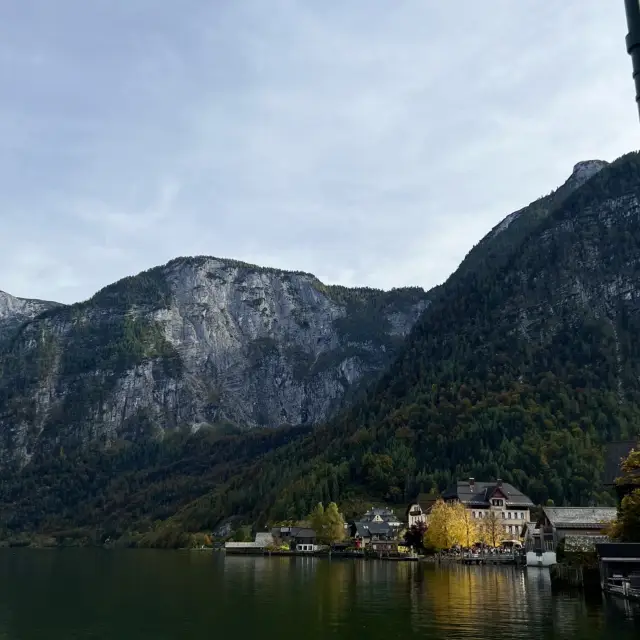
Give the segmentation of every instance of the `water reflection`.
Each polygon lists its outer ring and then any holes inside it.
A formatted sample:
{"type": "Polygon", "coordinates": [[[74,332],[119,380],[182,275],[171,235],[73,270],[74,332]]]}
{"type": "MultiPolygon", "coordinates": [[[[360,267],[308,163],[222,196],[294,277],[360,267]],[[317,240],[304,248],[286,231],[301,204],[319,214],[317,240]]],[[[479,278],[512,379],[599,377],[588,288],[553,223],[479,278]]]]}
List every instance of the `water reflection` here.
{"type": "Polygon", "coordinates": [[[269,640],[292,634],[302,635],[306,640],[337,638],[369,640],[403,638],[510,640],[582,638],[592,640],[611,637],[620,640],[640,637],[640,611],[624,601],[609,601],[599,594],[589,599],[578,593],[553,592],[547,570],[519,570],[503,567],[438,567],[426,564],[287,557],[225,557],[223,553],[117,552],[95,552],[84,550],[64,552],[0,551],[0,640],[67,640],[75,638],[103,640],[179,640],[217,638],[223,635],[242,638],[257,636],[269,640]]]}

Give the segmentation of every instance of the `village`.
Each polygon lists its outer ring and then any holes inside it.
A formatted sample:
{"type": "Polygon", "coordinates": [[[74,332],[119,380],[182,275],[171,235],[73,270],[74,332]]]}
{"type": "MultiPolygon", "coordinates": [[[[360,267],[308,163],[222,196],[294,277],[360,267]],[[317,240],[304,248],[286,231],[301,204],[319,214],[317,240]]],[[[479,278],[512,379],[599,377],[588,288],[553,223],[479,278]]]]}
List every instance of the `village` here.
{"type": "Polygon", "coordinates": [[[635,442],[615,443],[610,450],[607,486],[616,492],[619,506],[536,506],[530,498],[513,485],[498,479],[494,481],[479,481],[472,477],[460,480],[441,493],[421,494],[403,509],[393,509],[387,506],[372,506],[356,518],[345,520],[335,503],[317,506],[306,521],[279,524],[263,532],[257,532],[253,541],[227,541],[224,548],[227,554],[326,556],[412,562],[423,561],[482,565],[509,564],[533,570],[550,569],[552,580],[575,587],[597,586],[606,592],[640,601],[640,542],[619,542],[615,533],[620,505],[640,484],[632,458],[640,455],[634,448],[635,442]]]}

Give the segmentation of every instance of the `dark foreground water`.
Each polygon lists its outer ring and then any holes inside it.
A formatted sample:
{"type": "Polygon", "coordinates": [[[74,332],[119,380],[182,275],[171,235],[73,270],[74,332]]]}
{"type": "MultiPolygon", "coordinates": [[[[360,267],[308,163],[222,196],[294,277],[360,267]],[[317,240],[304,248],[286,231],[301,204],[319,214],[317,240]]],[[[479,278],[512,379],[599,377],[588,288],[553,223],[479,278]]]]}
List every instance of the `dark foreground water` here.
{"type": "Polygon", "coordinates": [[[422,564],[294,558],[225,557],[223,553],[72,550],[0,550],[0,640],[161,640],[204,639],[247,640],[344,638],[374,640],[403,638],[517,640],[551,638],[640,639],[640,614],[621,601],[603,599],[600,595],[587,600],[580,594],[552,593],[548,573],[543,570],[524,571],[508,568],[457,567],[441,569],[422,564]]]}

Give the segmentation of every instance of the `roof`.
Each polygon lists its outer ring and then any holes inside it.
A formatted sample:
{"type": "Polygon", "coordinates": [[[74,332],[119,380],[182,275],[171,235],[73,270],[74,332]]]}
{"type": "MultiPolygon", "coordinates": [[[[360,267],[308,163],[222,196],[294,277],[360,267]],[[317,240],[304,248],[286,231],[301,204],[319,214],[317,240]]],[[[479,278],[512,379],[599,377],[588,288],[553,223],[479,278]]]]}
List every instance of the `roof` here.
{"type": "Polygon", "coordinates": [[[382,515],[395,516],[395,513],[391,509],[384,507],[382,508],[376,507],[369,509],[366,513],[366,515],[382,515]]]}
{"type": "Polygon", "coordinates": [[[400,521],[394,511],[388,508],[371,508],[362,516],[361,521],[365,522],[369,522],[373,520],[377,515],[384,521],[392,521],[400,523],[400,521]]]}
{"type": "Polygon", "coordinates": [[[388,535],[394,532],[394,528],[389,523],[383,522],[378,523],[374,522],[361,521],[354,523],[356,530],[356,534],[362,537],[367,537],[371,535],[388,535]]]}
{"type": "Polygon", "coordinates": [[[307,538],[311,539],[316,537],[316,531],[310,528],[303,528],[295,527],[291,529],[291,537],[298,538],[307,538]]]}
{"type": "Polygon", "coordinates": [[[407,506],[406,510],[407,514],[414,505],[418,504],[424,512],[428,511],[437,501],[440,497],[440,495],[436,493],[421,493],[407,506]]]}
{"type": "Polygon", "coordinates": [[[629,455],[631,449],[640,445],[640,439],[619,441],[609,443],[606,447],[605,458],[605,467],[603,481],[605,486],[614,486],[617,478],[622,475],[621,468],[621,461],[629,455]]]}
{"type": "Polygon", "coordinates": [[[530,498],[508,483],[498,481],[488,482],[474,482],[471,485],[468,479],[464,481],[459,481],[443,493],[443,499],[449,499],[456,498],[466,505],[488,507],[491,495],[498,489],[506,496],[506,507],[533,507],[534,505],[530,498]]]}
{"type": "Polygon", "coordinates": [[[557,528],[586,528],[597,529],[602,528],[616,518],[617,512],[616,507],[543,507],[544,514],[552,525],[557,528]]]}

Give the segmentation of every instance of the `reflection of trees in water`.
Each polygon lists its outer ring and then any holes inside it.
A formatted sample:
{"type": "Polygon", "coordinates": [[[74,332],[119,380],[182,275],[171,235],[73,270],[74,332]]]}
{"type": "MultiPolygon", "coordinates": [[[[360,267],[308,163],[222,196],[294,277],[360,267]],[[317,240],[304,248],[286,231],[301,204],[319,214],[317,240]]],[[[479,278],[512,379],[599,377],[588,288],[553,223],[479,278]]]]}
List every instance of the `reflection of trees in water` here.
{"type": "MultiPolygon", "coordinates": [[[[609,638],[609,629],[619,629],[623,618],[613,604],[603,608],[602,598],[592,603],[579,593],[552,592],[548,570],[524,570],[511,567],[481,567],[456,565],[436,566],[419,563],[278,557],[229,557],[224,560],[224,579],[216,584],[217,597],[226,608],[246,597],[253,615],[267,616],[265,629],[272,623],[275,629],[284,615],[289,629],[305,629],[305,639],[324,638],[328,628],[341,628],[341,637],[360,637],[366,631],[371,638],[393,637],[484,638],[495,640],[553,638],[609,638]]],[[[629,636],[618,633],[620,640],[629,636]]]]}
{"type": "Polygon", "coordinates": [[[509,626],[522,617],[522,607],[524,590],[520,575],[515,571],[502,568],[455,565],[433,569],[426,586],[431,612],[439,629],[455,629],[459,632],[466,630],[474,633],[483,632],[489,633],[499,619],[500,624],[509,626]]]}
{"type": "Polygon", "coordinates": [[[474,567],[458,565],[423,566],[419,574],[415,576],[411,593],[412,628],[415,633],[429,631],[471,638],[483,637],[556,638],[580,637],[595,638],[608,637],[605,633],[607,622],[601,602],[591,603],[578,593],[552,593],[549,572],[545,570],[528,571],[520,569],[501,567],[474,567]]]}

